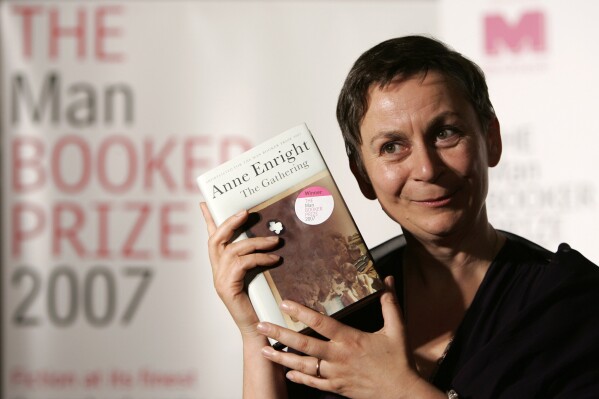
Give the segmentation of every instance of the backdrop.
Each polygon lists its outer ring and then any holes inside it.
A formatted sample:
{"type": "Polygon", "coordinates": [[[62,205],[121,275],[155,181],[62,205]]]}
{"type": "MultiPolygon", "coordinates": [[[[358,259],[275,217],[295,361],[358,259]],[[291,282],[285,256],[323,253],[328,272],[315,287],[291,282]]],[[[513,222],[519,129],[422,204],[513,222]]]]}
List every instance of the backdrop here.
{"type": "Polygon", "coordinates": [[[2,397],[8,399],[141,399],[240,398],[241,350],[238,332],[214,292],[205,246],[207,237],[197,204],[201,201],[194,177],[261,141],[305,121],[311,129],[370,247],[400,233],[374,202],[363,199],[349,171],[335,117],[336,97],[347,72],[361,52],[387,38],[416,32],[439,37],[480,64],[487,74],[491,93],[502,127],[505,154],[499,166],[492,171],[489,210],[494,225],[526,236],[553,250],[565,240],[597,263],[599,251],[592,239],[599,213],[597,200],[599,159],[593,154],[594,98],[599,82],[593,71],[599,66],[599,52],[589,41],[599,33],[593,18],[599,7],[584,1],[465,1],[133,1],[106,2],[82,1],[0,1],[2,200],[2,397]]]}

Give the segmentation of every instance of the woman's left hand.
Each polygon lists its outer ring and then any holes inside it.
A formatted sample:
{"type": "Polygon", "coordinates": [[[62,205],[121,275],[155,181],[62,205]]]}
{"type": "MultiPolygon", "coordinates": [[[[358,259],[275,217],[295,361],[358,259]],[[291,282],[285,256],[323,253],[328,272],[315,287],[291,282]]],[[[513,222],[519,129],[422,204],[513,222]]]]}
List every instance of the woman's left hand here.
{"type": "Polygon", "coordinates": [[[424,382],[415,369],[407,348],[401,311],[394,290],[392,276],[385,279],[386,291],[381,297],[381,301],[384,324],[382,329],[374,333],[366,333],[345,325],[340,322],[294,302],[284,301],[281,305],[283,312],[304,323],[323,336],[329,339],[329,341],[307,336],[269,323],[259,323],[258,331],[306,355],[277,351],[270,347],[263,348],[263,356],[290,369],[286,376],[292,381],[325,391],[337,393],[352,398],[393,398],[410,397],[414,390],[424,382]]]}

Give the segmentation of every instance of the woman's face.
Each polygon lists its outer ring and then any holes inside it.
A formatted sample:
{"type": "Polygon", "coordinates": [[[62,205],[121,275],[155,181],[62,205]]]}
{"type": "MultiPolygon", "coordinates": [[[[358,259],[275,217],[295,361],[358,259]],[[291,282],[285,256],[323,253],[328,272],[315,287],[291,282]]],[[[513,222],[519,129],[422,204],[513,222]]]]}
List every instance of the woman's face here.
{"type": "Polygon", "coordinates": [[[363,165],[370,179],[371,188],[387,214],[413,235],[428,240],[450,236],[457,233],[461,237],[470,230],[487,224],[485,202],[488,186],[488,167],[497,165],[501,152],[501,143],[498,124],[495,119],[491,124],[487,133],[483,132],[473,107],[458,88],[440,73],[431,71],[424,77],[419,75],[403,80],[399,79],[383,88],[374,85],[369,91],[369,106],[361,125],[362,144],[360,148],[363,165]]]}

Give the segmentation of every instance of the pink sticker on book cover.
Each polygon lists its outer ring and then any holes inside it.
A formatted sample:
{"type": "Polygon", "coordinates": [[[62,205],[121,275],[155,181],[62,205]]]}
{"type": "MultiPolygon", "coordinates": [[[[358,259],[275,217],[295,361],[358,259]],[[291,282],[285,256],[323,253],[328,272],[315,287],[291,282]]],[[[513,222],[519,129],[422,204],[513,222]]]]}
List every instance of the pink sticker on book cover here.
{"type": "Polygon", "coordinates": [[[309,225],[317,225],[326,221],[332,214],[334,207],[334,200],[332,195],[326,188],[319,186],[312,186],[306,188],[300,192],[295,202],[295,211],[298,218],[303,222],[309,225]]]}

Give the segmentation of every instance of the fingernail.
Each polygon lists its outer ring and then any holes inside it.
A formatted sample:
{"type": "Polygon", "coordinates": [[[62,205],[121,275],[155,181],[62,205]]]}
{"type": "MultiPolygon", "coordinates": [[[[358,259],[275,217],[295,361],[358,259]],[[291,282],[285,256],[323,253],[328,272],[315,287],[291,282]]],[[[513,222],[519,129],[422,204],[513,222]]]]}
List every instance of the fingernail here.
{"type": "Polygon", "coordinates": [[[286,375],[286,378],[290,380],[291,381],[295,381],[294,378],[294,374],[292,372],[288,372],[286,375]]]}
{"type": "Polygon", "coordinates": [[[279,241],[279,237],[275,236],[269,236],[265,238],[269,241],[275,242],[279,241]]]}
{"type": "Polygon", "coordinates": [[[268,346],[262,348],[262,353],[264,357],[268,358],[272,358],[272,357],[274,354],[274,350],[272,347],[268,346]]]}
{"type": "Polygon", "coordinates": [[[272,260],[277,261],[280,259],[280,256],[275,254],[270,254],[268,255],[272,260]]]}
{"type": "Polygon", "coordinates": [[[394,290],[394,278],[391,276],[387,276],[384,281],[385,284],[387,289],[390,290],[394,290]]]}
{"type": "Polygon", "coordinates": [[[280,303],[280,308],[287,313],[291,311],[292,309],[291,305],[288,302],[284,301],[280,303]]]}
{"type": "Polygon", "coordinates": [[[244,215],[245,215],[246,211],[245,209],[244,209],[240,211],[236,214],[235,215],[236,217],[240,217],[244,215]]]}
{"type": "Polygon", "coordinates": [[[268,325],[263,323],[258,323],[256,328],[259,332],[264,333],[268,332],[268,325]]]}

